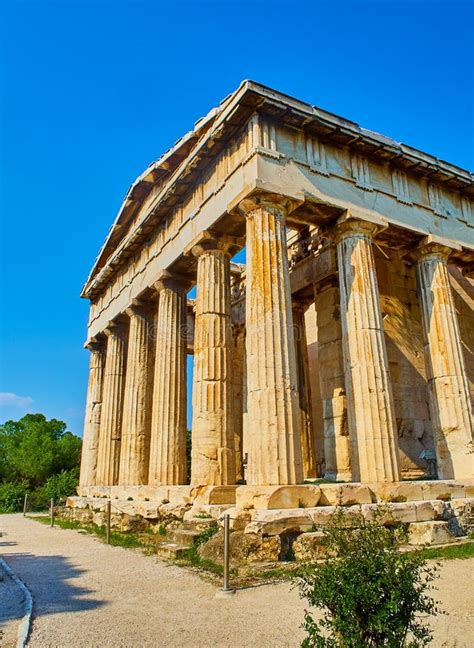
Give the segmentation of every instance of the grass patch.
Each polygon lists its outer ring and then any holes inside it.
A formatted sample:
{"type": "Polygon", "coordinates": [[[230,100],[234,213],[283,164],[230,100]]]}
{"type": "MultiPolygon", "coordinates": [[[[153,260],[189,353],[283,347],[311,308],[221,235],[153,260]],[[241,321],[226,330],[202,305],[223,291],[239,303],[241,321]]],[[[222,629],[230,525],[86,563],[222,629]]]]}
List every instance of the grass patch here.
{"type": "Polygon", "coordinates": [[[192,546],[182,554],[177,562],[183,564],[188,565],[219,575],[223,574],[223,566],[209,559],[205,559],[200,556],[197,549],[197,546],[192,546]]]}
{"type": "MultiPolygon", "coordinates": [[[[140,548],[150,550],[150,544],[139,534],[131,532],[126,533],[122,533],[118,531],[111,530],[110,537],[110,545],[115,546],[119,546],[125,548],[140,548]]],[[[84,531],[89,534],[95,536],[105,543],[106,537],[106,531],[105,527],[100,527],[94,524],[86,524],[78,521],[59,518],[55,518],[54,525],[62,529],[68,529],[84,531]]],[[[50,517],[46,515],[44,516],[35,516],[30,518],[46,525],[50,525],[50,517]]]]}
{"type": "Polygon", "coordinates": [[[468,542],[456,545],[449,545],[442,547],[425,548],[421,550],[422,557],[426,559],[444,560],[457,559],[465,559],[474,558],[474,542],[468,542]]]}

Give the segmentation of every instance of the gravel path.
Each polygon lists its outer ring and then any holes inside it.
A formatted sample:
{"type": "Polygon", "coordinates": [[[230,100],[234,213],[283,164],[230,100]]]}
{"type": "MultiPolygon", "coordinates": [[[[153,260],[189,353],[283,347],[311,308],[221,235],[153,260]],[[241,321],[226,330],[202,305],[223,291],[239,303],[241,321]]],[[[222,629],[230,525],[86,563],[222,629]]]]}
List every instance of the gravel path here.
{"type": "MultiPolygon", "coordinates": [[[[53,529],[18,515],[2,515],[0,521],[4,536],[0,540],[0,554],[32,592],[34,600],[34,621],[29,647],[122,647],[237,648],[252,647],[265,648],[298,646],[303,635],[300,628],[305,604],[287,584],[269,585],[239,591],[233,597],[215,599],[216,587],[190,572],[133,551],[104,545],[92,537],[70,530],[53,529]]],[[[439,587],[438,598],[449,615],[435,618],[432,625],[436,633],[435,647],[470,648],[474,643],[469,616],[474,610],[472,583],[474,560],[443,562],[439,587]]]]}

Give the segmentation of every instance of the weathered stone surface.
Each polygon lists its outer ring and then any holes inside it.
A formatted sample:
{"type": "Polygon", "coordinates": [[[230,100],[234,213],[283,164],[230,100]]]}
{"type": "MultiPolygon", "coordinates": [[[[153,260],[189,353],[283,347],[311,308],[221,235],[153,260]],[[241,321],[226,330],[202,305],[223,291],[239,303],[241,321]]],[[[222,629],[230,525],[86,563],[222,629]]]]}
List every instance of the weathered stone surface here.
{"type": "Polygon", "coordinates": [[[293,313],[295,348],[296,365],[297,369],[299,402],[301,417],[301,441],[303,476],[306,479],[313,479],[317,477],[316,468],[315,435],[314,436],[311,412],[311,389],[309,371],[309,363],[306,330],[305,319],[305,311],[306,307],[304,303],[298,302],[293,305],[293,313]]]}
{"type": "Polygon", "coordinates": [[[449,526],[447,522],[439,521],[432,521],[428,522],[418,522],[408,525],[408,540],[409,544],[418,546],[423,545],[431,545],[446,544],[454,541],[454,537],[449,530],[449,526]]]}
{"type": "Polygon", "coordinates": [[[248,464],[247,483],[252,485],[269,484],[295,484],[303,481],[303,473],[301,451],[301,419],[297,386],[297,379],[285,223],[285,208],[281,204],[251,201],[241,204],[246,213],[247,243],[246,312],[247,396],[248,464]]]}
{"type": "Polygon", "coordinates": [[[206,240],[192,248],[194,253],[198,257],[194,357],[191,483],[197,485],[219,485],[234,484],[236,475],[232,405],[231,362],[232,337],[230,313],[230,253],[224,237],[220,240],[206,240]]]}
{"type": "MultiPolygon", "coordinates": [[[[324,477],[329,480],[352,481],[350,458],[349,435],[347,417],[347,408],[342,341],[340,306],[340,294],[336,274],[330,281],[326,279],[315,286],[314,293],[317,323],[318,347],[318,364],[319,386],[321,398],[322,420],[319,424],[323,426],[324,434],[324,456],[325,470],[324,477]]],[[[327,252],[335,256],[334,246],[327,252]]]]}
{"type": "MultiPolygon", "coordinates": [[[[298,105],[306,115],[304,127],[294,120],[295,104],[284,96],[248,82],[134,183],[82,294],[92,300],[87,338],[91,356],[80,495],[151,501],[178,511],[199,500],[201,507],[226,507],[234,503],[231,493],[204,495],[199,486],[230,484],[236,475],[256,487],[299,485],[305,473],[340,481],[360,480],[370,487],[371,499],[398,504],[438,500],[438,505],[415,506],[418,521],[434,514],[451,523],[457,515],[443,503],[474,495],[470,382],[474,380],[474,345],[472,201],[465,189],[466,172],[408,149],[345,123],[360,144],[378,141],[369,158],[340,142],[339,121],[326,114],[333,126],[320,142],[310,122],[319,118],[311,106],[298,105]],[[155,335],[155,324],[136,317],[137,300],[156,311],[156,282],[172,276],[183,288],[163,292],[154,347],[160,355],[154,371],[153,406],[144,395],[151,354],[145,358],[145,332],[155,335]],[[195,352],[194,455],[193,487],[185,486],[185,351],[195,352]],[[440,476],[458,478],[458,483],[399,483],[400,477],[435,476],[436,450],[440,476]],[[247,267],[231,265],[235,280],[230,288],[230,256],[244,245],[243,232],[247,233],[247,267]],[[148,416],[153,411],[150,472],[146,476],[148,416]],[[387,161],[395,149],[401,157],[396,165],[410,164],[410,177],[387,161]],[[186,303],[186,290],[197,281],[197,300],[186,303]],[[248,114],[248,105],[259,106],[258,114],[248,114]],[[105,354],[98,346],[107,339],[105,354]],[[421,174],[414,158],[425,168],[421,174]]],[[[293,498],[281,491],[244,506],[314,506],[316,499],[293,498]]],[[[351,483],[342,493],[346,506],[369,499],[351,483]]],[[[393,508],[404,520],[413,518],[413,506],[393,508]]],[[[326,490],[319,503],[332,507],[336,491],[326,490]]]]}
{"type": "Polygon", "coordinates": [[[315,509],[299,509],[263,510],[258,510],[252,511],[251,522],[245,527],[245,533],[260,533],[264,535],[277,535],[294,531],[307,531],[311,529],[313,525],[313,521],[311,513],[315,509]]]}
{"type": "Polygon", "coordinates": [[[139,485],[148,483],[148,474],[150,438],[151,401],[152,393],[151,372],[153,364],[153,350],[150,338],[152,315],[150,311],[142,306],[135,305],[126,310],[126,314],[130,317],[126,373],[124,390],[123,417],[120,451],[120,465],[118,481],[121,485],[139,485]]]}
{"type": "Polygon", "coordinates": [[[278,509],[302,507],[303,508],[317,506],[320,499],[321,491],[319,486],[313,485],[290,485],[288,486],[242,486],[237,489],[236,496],[236,505],[241,508],[270,509],[278,509]]]}
{"type": "Polygon", "coordinates": [[[465,489],[463,483],[460,481],[450,481],[447,480],[443,481],[431,481],[421,482],[423,495],[423,499],[436,499],[448,501],[453,498],[461,498],[465,497],[465,489]]]}
{"type": "Polygon", "coordinates": [[[354,480],[365,482],[399,481],[399,466],[395,416],[376,274],[371,239],[379,228],[372,223],[350,219],[340,225],[337,235],[338,266],[340,275],[341,315],[345,369],[345,381],[348,403],[349,434],[351,447],[351,467],[354,480]]]}
{"type": "MultiPolygon", "coordinates": [[[[278,561],[281,547],[279,536],[266,537],[253,533],[244,533],[240,531],[235,531],[230,534],[230,561],[237,564],[248,562],[278,561]]],[[[223,563],[223,531],[220,531],[198,549],[199,553],[203,558],[212,560],[218,563],[223,563]]]]}
{"type": "Polygon", "coordinates": [[[447,263],[451,249],[434,241],[432,237],[428,237],[420,251],[420,260],[417,266],[425,337],[428,380],[431,389],[430,410],[434,433],[439,478],[445,479],[458,478],[472,478],[474,470],[472,404],[466,372],[456,311],[451,291],[447,263]]]}
{"type": "Polygon", "coordinates": [[[186,321],[186,289],[184,284],[168,274],[162,278],[155,286],[159,293],[159,301],[155,340],[155,357],[151,430],[150,460],[149,469],[149,484],[154,485],[161,484],[176,485],[186,483],[186,351],[187,342],[184,332],[186,321]]]}
{"type": "Polygon", "coordinates": [[[320,505],[328,505],[333,506],[337,505],[344,506],[349,506],[355,504],[364,504],[372,502],[372,497],[370,489],[366,486],[362,484],[343,484],[339,485],[325,484],[321,484],[320,488],[321,492],[320,505]]]}
{"type": "Polygon", "coordinates": [[[86,486],[92,485],[96,483],[99,442],[102,399],[104,366],[105,362],[105,351],[103,343],[99,343],[95,342],[88,345],[90,352],[89,377],[84,425],[83,443],[82,450],[80,478],[80,486],[86,486]]]}
{"type": "Polygon", "coordinates": [[[122,327],[114,324],[104,331],[107,336],[107,345],[103,381],[103,388],[100,427],[97,465],[96,484],[110,486],[117,483],[119,474],[121,430],[122,426],[123,402],[127,345],[125,333],[122,327]]]}
{"type": "Polygon", "coordinates": [[[422,482],[396,482],[392,483],[367,484],[373,495],[374,500],[380,502],[410,502],[425,499],[423,491],[423,486],[422,482]]]}
{"type": "Polygon", "coordinates": [[[293,549],[296,561],[309,561],[324,557],[326,552],[327,538],[323,531],[313,531],[315,532],[301,533],[293,543],[293,549]]]}

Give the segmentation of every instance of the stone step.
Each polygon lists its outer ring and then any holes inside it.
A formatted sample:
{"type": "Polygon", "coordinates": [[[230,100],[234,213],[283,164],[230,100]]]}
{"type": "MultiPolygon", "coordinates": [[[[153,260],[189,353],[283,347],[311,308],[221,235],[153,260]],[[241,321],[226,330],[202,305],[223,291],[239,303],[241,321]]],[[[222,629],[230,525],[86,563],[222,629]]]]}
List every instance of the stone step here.
{"type": "Polygon", "coordinates": [[[200,535],[201,531],[197,530],[182,528],[174,529],[169,531],[167,535],[170,542],[175,544],[180,547],[185,547],[189,548],[195,544],[196,540],[200,535]]]}
{"type": "Polygon", "coordinates": [[[168,542],[166,543],[162,543],[158,545],[156,551],[157,555],[163,558],[170,559],[177,559],[183,556],[183,554],[187,551],[188,547],[179,546],[179,545],[173,542],[168,542]]]}
{"type": "Polygon", "coordinates": [[[191,519],[184,522],[184,529],[191,531],[196,531],[200,533],[205,530],[206,530],[212,525],[216,523],[216,521],[213,517],[203,518],[199,517],[199,518],[196,517],[191,519]]]}

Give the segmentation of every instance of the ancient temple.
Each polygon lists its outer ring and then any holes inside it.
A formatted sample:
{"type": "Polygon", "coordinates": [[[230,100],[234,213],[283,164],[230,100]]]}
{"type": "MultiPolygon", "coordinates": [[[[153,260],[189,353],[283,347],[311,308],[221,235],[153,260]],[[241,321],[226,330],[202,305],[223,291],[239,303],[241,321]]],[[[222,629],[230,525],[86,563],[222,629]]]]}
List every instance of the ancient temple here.
{"type": "Polygon", "coordinates": [[[471,173],[342,118],[248,80],[205,117],[132,184],[81,293],[91,303],[86,346],[91,354],[79,495],[159,498],[163,490],[191,498],[206,486],[232,504],[241,490],[258,499],[259,487],[296,485],[319,479],[366,484],[393,484],[436,472],[439,479],[471,484],[474,471],[472,410],[474,371],[474,181],[471,173]],[[186,460],[187,354],[194,354],[190,468],[186,460]],[[233,263],[233,257],[245,248],[245,263],[233,263]]]}

